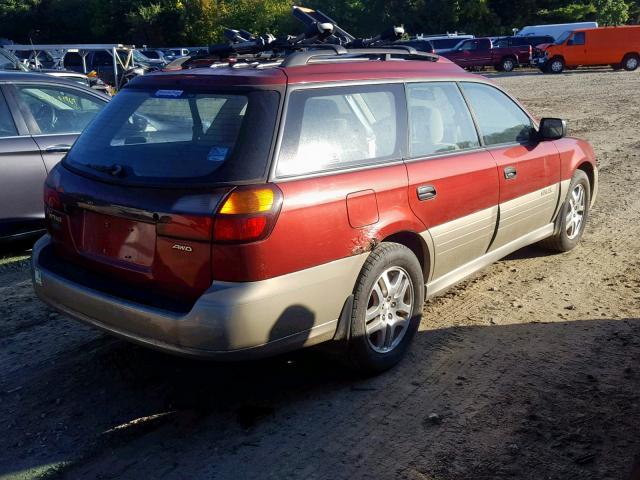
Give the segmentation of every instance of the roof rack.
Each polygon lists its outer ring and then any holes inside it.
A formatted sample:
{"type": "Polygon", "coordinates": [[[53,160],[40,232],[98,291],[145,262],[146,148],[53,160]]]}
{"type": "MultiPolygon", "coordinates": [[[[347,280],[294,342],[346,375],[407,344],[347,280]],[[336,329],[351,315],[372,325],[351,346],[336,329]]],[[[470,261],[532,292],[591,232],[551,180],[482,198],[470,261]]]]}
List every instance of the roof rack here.
{"type": "Polygon", "coordinates": [[[314,59],[325,59],[329,60],[341,57],[356,58],[369,58],[374,57],[384,61],[390,60],[394,58],[400,58],[435,62],[439,59],[438,55],[422,52],[418,52],[415,48],[407,46],[391,46],[384,48],[364,48],[346,49],[342,47],[339,49],[335,49],[333,53],[326,51],[310,50],[292,53],[285,58],[281,65],[286,68],[306,65],[314,59]]]}
{"type": "MultiPolygon", "coordinates": [[[[196,66],[218,68],[226,66],[234,68],[264,68],[270,66],[288,67],[305,65],[315,59],[323,59],[330,61],[338,59],[345,60],[352,58],[387,60],[400,58],[433,61],[437,61],[438,56],[421,52],[410,46],[397,44],[405,33],[403,26],[394,26],[370,38],[357,38],[340,28],[335,21],[320,11],[298,6],[292,6],[293,16],[304,24],[305,28],[302,34],[275,37],[269,33],[258,36],[244,30],[224,29],[225,43],[209,45],[208,55],[195,55],[192,63],[196,66]]],[[[184,68],[191,68],[185,63],[184,68]]]]}

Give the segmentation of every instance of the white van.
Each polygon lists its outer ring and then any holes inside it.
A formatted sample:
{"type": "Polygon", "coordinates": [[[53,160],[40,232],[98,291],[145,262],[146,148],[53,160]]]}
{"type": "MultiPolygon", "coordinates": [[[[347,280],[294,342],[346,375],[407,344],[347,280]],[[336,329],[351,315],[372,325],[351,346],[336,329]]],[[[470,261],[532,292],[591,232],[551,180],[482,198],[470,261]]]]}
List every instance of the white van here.
{"type": "Polygon", "coordinates": [[[543,25],[525,26],[515,34],[516,36],[547,35],[553,36],[556,39],[561,36],[565,32],[580,29],[598,28],[598,22],[576,22],[574,23],[555,24],[543,25]]]}

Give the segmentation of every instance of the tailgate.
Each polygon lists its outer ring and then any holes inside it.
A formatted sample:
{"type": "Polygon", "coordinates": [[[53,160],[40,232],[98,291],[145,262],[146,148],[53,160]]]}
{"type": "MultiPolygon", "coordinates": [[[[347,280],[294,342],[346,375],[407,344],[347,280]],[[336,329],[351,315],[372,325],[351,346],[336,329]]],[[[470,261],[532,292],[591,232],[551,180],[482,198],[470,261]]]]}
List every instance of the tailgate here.
{"type": "Polygon", "coordinates": [[[63,168],[58,168],[59,175],[53,175],[54,183],[64,185],[64,192],[57,193],[59,205],[48,214],[49,228],[58,254],[66,260],[91,272],[97,272],[114,282],[183,300],[187,299],[196,300],[212,283],[212,263],[211,234],[213,223],[213,213],[231,187],[215,188],[204,191],[135,187],[103,183],[77,175],[63,168]]]}

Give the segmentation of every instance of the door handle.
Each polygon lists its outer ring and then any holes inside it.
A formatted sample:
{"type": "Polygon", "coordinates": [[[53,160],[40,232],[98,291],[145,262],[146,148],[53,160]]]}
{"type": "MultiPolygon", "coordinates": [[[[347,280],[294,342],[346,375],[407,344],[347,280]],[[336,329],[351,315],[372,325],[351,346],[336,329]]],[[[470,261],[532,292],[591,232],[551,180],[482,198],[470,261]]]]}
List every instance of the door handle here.
{"type": "Polygon", "coordinates": [[[69,151],[71,147],[71,145],[65,144],[56,144],[58,145],[53,145],[45,148],[43,152],[50,153],[65,153],[69,151]]]}
{"type": "Polygon", "coordinates": [[[508,180],[513,179],[517,177],[517,171],[515,167],[508,167],[504,168],[504,178],[508,180]]]}
{"type": "Polygon", "coordinates": [[[432,199],[436,197],[437,193],[435,187],[431,185],[424,185],[417,188],[417,196],[420,201],[424,201],[432,199]]]}

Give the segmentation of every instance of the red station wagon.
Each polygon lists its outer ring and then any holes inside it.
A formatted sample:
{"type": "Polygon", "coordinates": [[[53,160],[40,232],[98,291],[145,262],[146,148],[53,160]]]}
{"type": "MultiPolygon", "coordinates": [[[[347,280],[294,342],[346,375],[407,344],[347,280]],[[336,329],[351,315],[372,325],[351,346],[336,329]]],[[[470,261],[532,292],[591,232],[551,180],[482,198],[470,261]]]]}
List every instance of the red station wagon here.
{"type": "Polygon", "coordinates": [[[335,50],[299,51],[274,62],[238,62],[191,70],[150,74],[133,81],[106,107],[80,137],[62,163],[49,173],[44,193],[49,233],[33,247],[33,283],[38,296],[53,308],[116,335],[167,352],[219,359],[265,356],[329,341],[341,346],[353,364],[364,371],[379,372],[400,361],[419,325],[424,301],[517,249],[538,241],[557,251],[568,251],[580,241],[597,188],[597,166],[590,144],[565,136],[565,123],[557,118],[536,122],[517,101],[485,78],[468,73],[444,58],[410,49],[335,50]]]}

